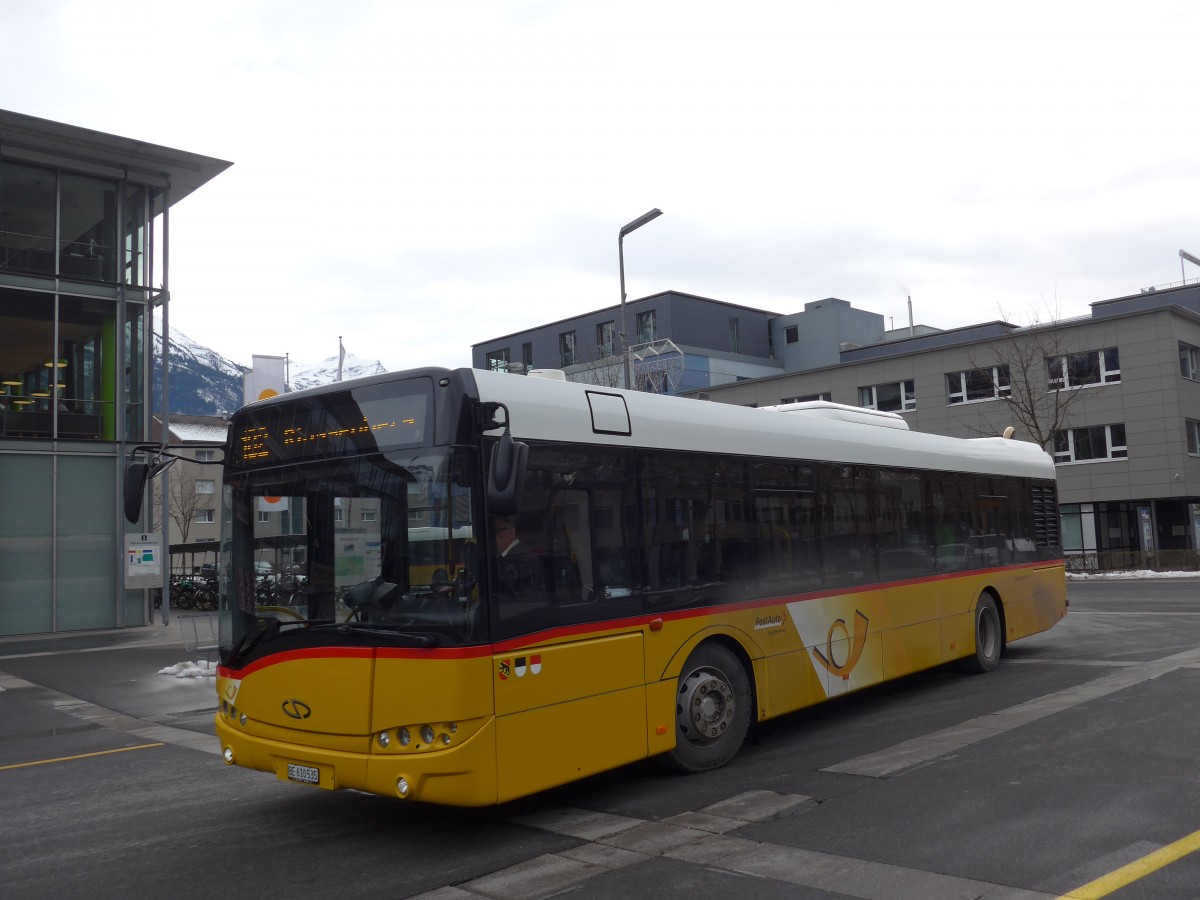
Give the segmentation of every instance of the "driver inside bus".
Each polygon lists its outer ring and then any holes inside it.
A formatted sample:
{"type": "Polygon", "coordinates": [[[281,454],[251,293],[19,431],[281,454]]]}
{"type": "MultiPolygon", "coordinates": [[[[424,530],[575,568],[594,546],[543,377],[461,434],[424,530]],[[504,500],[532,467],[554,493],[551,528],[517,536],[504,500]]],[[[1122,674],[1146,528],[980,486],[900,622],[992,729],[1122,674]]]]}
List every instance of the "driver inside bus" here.
{"type": "Polygon", "coordinates": [[[545,583],[541,558],[529,545],[521,541],[513,518],[498,515],[493,521],[493,531],[496,555],[497,586],[501,596],[514,597],[525,597],[539,594],[544,591],[545,583]]]}

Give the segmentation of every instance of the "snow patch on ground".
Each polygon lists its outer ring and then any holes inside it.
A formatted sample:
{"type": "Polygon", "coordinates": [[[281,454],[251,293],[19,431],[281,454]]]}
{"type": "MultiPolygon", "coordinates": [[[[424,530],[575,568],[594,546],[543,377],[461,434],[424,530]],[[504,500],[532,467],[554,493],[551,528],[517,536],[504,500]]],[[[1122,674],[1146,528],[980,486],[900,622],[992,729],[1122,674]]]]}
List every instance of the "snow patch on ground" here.
{"type": "Polygon", "coordinates": [[[159,670],[159,674],[172,675],[178,678],[192,678],[215,677],[216,673],[216,663],[207,659],[194,662],[186,661],[159,670]]]}
{"type": "Polygon", "coordinates": [[[1083,572],[1067,572],[1067,579],[1072,580],[1125,579],[1154,579],[1177,578],[1200,578],[1200,572],[1192,571],[1168,571],[1138,570],[1136,571],[1083,572]]]}

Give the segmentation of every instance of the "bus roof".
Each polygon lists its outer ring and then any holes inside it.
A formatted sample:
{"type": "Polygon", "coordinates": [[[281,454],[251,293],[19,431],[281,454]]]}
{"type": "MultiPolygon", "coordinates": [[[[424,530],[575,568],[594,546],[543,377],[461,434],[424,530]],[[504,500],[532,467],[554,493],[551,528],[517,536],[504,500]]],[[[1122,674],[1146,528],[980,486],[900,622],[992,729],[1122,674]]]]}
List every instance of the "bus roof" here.
{"type": "Polygon", "coordinates": [[[510,412],[512,437],[519,439],[560,441],[802,459],[1054,479],[1055,471],[1051,456],[1033,443],[997,437],[965,439],[899,429],[884,415],[877,424],[869,424],[871,416],[832,415],[829,406],[805,410],[758,409],[692,399],[476,370],[473,374],[482,400],[502,402],[510,412]]]}
{"type": "Polygon", "coordinates": [[[377,375],[276,396],[252,406],[286,404],[293,399],[424,376],[437,382],[450,379],[468,390],[473,381],[479,400],[503,403],[509,412],[513,438],[618,446],[687,450],[780,458],[1055,479],[1053,458],[1034,443],[1000,437],[959,438],[913,431],[897,426],[894,415],[830,404],[803,404],[756,408],[550,379],[472,369],[425,368],[377,375]]]}

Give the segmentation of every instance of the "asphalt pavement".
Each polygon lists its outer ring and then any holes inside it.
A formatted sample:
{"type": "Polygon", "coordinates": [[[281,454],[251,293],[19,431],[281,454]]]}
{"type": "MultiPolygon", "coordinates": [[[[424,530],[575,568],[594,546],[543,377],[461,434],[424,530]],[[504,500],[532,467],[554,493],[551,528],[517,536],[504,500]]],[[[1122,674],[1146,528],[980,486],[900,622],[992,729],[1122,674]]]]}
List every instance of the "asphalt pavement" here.
{"type": "MultiPolygon", "coordinates": [[[[36,706],[46,728],[68,728],[83,720],[138,737],[218,753],[213,720],[217,702],[214,676],[179,676],[162,672],[183,663],[204,663],[203,655],[193,651],[195,619],[172,615],[170,623],[69,633],[0,637],[0,722],[14,723],[36,706]]],[[[0,738],[8,730],[0,723],[0,738]]]]}
{"type": "MultiPolygon", "coordinates": [[[[22,896],[69,896],[135,864],[163,835],[159,803],[173,822],[198,816],[188,851],[143,896],[168,896],[214,871],[267,872],[293,896],[349,896],[336,888],[354,882],[356,896],[545,897],[573,889],[601,899],[752,891],[754,897],[1047,899],[1124,869],[1196,839],[1193,752],[1200,726],[1178,712],[1200,665],[1195,580],[1185,584],[1093,585],[1062,626],[1021,643],[995,676],[980,681],[937,670],[863,694],[857,700],[772,722],[769,737],[719,773],[671,780],[655,769],[631,767],[484,814],[423,809],[354,795],[317,797],[268,778],[221,767],[212,722],[217,701],[212,677],[181,678],[164,670],[197,660],[191,619],[173,615],[170,624],[77,633],[0,638],[0,764],[39,804],[11,799],[0,829],[14,849],[0,879],[22,896]],[[299,816],[302,835],[322,834],[335,852],[304,855],[290,830],[299,816]],[[187,758],[188,779],[174,781],[185,755],[143,748],[153,741],[214,754],[187,758]],[[44,764],[86,757],[106,760],[104,771],[76,762],[77,781],[44,764]],[[230,856],[264,838],[282,841],[270,852],[230,865],[230,856]],[[467,825],[487,832],[462,853],[462,832],[467,825]],[[110,784],[90,808],[87,784],[110,784]],[[132,789],[146,771],[157,795],[132,789]],[[100,863],[70,853],[82,842],[100,863]],[[248,801],[254,816],[229,815],[248,801]]],[[[1200,856],[1175,850],[1175,861],[1126,889],[1129,898],[1200,896],[1200,856]]],[[[228,896],[261,897],[262,883],[254,878],[221,883],[228,896]]],[[[136,896],[116,884],[104,897],[136,896]]]]}

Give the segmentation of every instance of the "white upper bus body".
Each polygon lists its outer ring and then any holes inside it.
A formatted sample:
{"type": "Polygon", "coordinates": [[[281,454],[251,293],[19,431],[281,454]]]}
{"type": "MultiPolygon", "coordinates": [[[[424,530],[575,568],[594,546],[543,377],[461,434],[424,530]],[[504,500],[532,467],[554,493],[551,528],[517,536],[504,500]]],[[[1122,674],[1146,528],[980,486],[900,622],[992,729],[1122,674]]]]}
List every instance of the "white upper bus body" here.
{"type": "Polygon", "coordinates": [[[653,448],[949,471],[1054,480],[1053,458],[1034,443],[999,437],[965,439],[911,431],[896,414],[826,403],[789,404],[781,407],[755,408],[480,370],[473,372],[481,401],[502,403],[508,409],[512,438],[653,448]]]}

